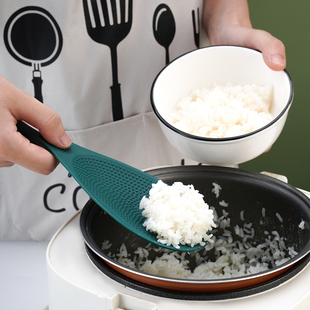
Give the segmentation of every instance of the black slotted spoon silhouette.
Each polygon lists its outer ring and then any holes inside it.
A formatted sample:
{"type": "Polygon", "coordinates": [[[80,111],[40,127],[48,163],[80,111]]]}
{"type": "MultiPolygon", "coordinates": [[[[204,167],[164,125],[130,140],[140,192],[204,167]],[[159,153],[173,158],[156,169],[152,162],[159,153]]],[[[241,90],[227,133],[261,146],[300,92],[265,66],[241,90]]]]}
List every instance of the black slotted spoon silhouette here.
{"type": "Polygon", "coordinates": [[[98,7],[98,2],[95,0],[83,0],[84,14],[88,34],[95,42],[106,45],[110,48],[112,67],[112,84],[111,88],[112,102],[112,112],[114,121],[123,119],[123,113],[121,93],[121,89],[118,80],[117,45],[127,36],[130,31],[132,23],[132,0],[100,0],[100,4],[98,7]]]}
{"type": "MultiPolygon", "coordinates": [[[[73,143],[69,149],[60,149],[50,144],[43,138],[39,132],[22,122],[17,122],[18,131],[32,142],[46,149],[53,154],[68,171],[70,176],[72,176],[80,185],[95,203],[108,213],[112,217],[127,229],[142,238],[158,246],[167,248],[171,250],[177,250],[172,246],[168,246],[158,242],[155,234],[147,231],[143,225],[145,220],[139,207],[140,202],[143,196],[147,196],[153,184],[158,182],[157,178],[123,163],[92,151],[73,143]]],[[[203,247],[199,245],[192,247],[188,245],[180,245],[179,251],[193,251],[198,250],[203,247]]]]}

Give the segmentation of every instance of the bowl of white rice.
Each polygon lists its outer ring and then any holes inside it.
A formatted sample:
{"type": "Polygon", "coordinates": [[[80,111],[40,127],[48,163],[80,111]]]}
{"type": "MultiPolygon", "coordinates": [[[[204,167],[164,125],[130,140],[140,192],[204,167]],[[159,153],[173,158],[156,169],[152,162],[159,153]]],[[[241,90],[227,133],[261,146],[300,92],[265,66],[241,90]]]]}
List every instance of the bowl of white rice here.
{"type": "Polygon", "coordinates": [[[279,136],[284,126],[293,98],[293,88],[291,80],[286,70],[280,71],[273,71],[265,64],[261,52],[249,48],[234,46],[214,46],[199,49],[188,53],[174,60],[159,73],[153,84],[151,92],[151,104],[163,132],[171,144],[184,155],[189,158],[201,163],[215,165],[234,165],[248,161],[264,153],[272,146],[279,136]]]}

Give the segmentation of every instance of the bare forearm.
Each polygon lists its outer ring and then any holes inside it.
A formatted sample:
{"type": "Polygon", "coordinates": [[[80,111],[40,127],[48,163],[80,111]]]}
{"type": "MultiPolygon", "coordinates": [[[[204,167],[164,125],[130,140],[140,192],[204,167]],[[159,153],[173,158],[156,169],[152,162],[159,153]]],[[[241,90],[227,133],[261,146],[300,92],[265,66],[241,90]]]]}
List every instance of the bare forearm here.
{"type": "Polygon", "coordinates": [[[251,24],[247,0],[204,0],[203,25],[206,32],[212,44],[221,44],[221,42],[216,42],[217,38],[220,37],[217,33],[224,31],[224,27],[232,26],[233,25],[246,27],[251,28],[251,24]]]}
{"type": "Polygon", "coordinates": [[[263,53],[263,57],[267,65],[274,70],[284,70],[286,63],[285,46],[280,40],[274,37],[269,33],[265,31],[257,29],[253,29],[250,20],[248,4],[246,0],[204,0],[203,24],[206,32],[209,38],[210,45],[238,45],[253,48],[259,50],[263,53]]]}

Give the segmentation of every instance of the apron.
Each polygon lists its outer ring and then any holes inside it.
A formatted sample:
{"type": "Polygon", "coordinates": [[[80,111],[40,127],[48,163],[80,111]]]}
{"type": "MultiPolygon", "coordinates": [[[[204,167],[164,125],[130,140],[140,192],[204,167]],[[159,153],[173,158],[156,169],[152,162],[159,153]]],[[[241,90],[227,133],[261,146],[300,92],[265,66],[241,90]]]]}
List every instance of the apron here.
{"type": "MultiPolygon", "coordinates": [[[[94,23],[94,16],[86,11],[94,12],[95,8],[89,6],[90,2],[84,1],[88,5],[83,7],[83,1],[30,1],[29,6],[25,0],[0,3],[0,27],[4,35],[1,43],[0,73],[16,85],[34,96],[43,103],[60,114],[65,128],[73,142],[80,145],[140,169],[144,169],[167,165],[195,164],[173,148],[164,136],[150,105],[150,91],[153,80],[161,69],[170,61],[182,54],[197,48],[197,38],[194,34],[193,15],[201,21],[202,7],[202,0],[183,0],[157,1],[133,0],[132,9],[126,0],[126,14],[132,13],[132,21],[129,14],[125,22],[130,24],[123,28],[122,36],[114,35],[120,40],[114,49],[110,40],[105,40],[96,34],[98,28],[94,23]],[[163,46],[161,36],[163,23],[169,24],[171,40],[168,50],[163,46]],[[31,33],[22,33],[14,30],[32,29],[30,21],[36,18],[35,29],[40,25],[42,32],[33,37],[31,33]],[[36,46],[25,51],[25,42],[32,39],[47,47],[36,46]]],[[[11,168],[0,168],[0,240],[30,240],[45,241],[50,239],[57,229],[82,208],[89,198],[73,178],[67,178],[67,172],[60,164],[50,176],[42,176],[16,165],[11,168]]],[[[123,9],[117,0],[118,24],[124,23],[119,16],[123,9]]],[[[101,10],[100,19],[104,18],[101,10]]],[[[112,10],[108,4],[108,12],[112,10]]]]}

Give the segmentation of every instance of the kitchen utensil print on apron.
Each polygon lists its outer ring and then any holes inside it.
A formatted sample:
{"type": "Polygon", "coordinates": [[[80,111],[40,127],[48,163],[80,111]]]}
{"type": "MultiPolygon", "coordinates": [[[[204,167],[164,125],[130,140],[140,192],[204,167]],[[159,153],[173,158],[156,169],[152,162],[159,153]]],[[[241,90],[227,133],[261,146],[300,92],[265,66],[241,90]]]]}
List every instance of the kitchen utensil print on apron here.
{"type": "Polygon", "coordinates": [[[100,5],[98,0],[83,0],[84,15],[88,34],[94,41],[100,44],[106,45],[110,48],[112,68],[112,84],[111,88],[113,120],[116,121],[124,118],[123,113],[121,93],[120,83],[118,81],[117,45],[127,36],[131,29],[132,23],[133,0],[101,0],[100,5]]]}
{"type": "Polygon", "coordinates": [[[160,4],[156,9],[153,16],[153,33],[155,38],[158,43],[165,48],[166,62],[166,66],[170,61],[169,50],[169,46],[170,46],[174,38],[176,30],[176,26],[174,17],[172,12],[170,8],[165,4],[160,4]]]}
{"type": "Polygon", "coordinates": [[[41,7],[32,6],[28,6],[18,10],[10,16],[6,24],[4,30],[4,39],[5,45],[8,51],[16,60],[25,65],[33,67],[32,75],[33,75],[32,81],[34,86],[34,97],[43,103],[42,86],[42,78],[41,67],[49,65],[57,59],[62,49],[63,42],[61,30],[56,21],[50,13],[41,7]]]}
{"type": "Polygon", "coordinates": [[[200,46],[200,25],[199,12],[199,8],[197,8],[197,11],[193,10],[192,11],[192,21],[193,25],[194,39],[196,47],[199,48],[200,46]]]}

